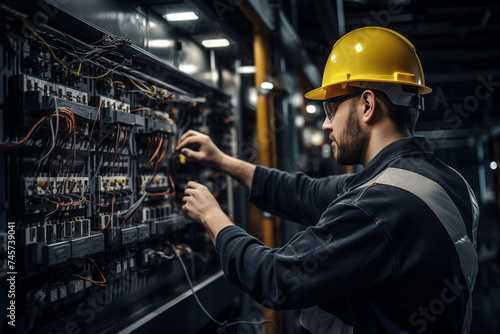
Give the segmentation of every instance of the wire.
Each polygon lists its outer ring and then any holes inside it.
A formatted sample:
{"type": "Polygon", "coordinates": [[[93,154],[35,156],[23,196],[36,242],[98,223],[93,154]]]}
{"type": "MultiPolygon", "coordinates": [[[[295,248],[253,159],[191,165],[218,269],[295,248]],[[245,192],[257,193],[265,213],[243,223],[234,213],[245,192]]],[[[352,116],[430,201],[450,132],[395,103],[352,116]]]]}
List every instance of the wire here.
{"type": "Polygon", "coordinates": [[[112,219],[114,210],[114,205],[116,197],[114,197],[112,198],[111,207],[111,213],[110,213],[108,221],[104,228],[100,229],[99,232],[102,232],[107,229],[112,219]]]}
{"type": "Polygon", "coordinates": [[[123,65],[118,65],[114,68],[109,70],[105,73],[101,75],[95,76],[87,76],[74,71],[61,61],[57,56],[50,45],[37,33],[32,29],[28,23],[25,23],[25,26],[38,38],[45,44],[56,61],[62,65],[67,71],[74,75],[82,77],[88,79],[99,79],[104,77],[115,71],[118,67],[122,66],[123,65]]]}
{"type": "Polygon", "coordinates": [[[154,85],[152,85],[153,90],[150,88],[146,89],[142,87],[139,86],[133,79],[129,79],[132,84],[137,87],[140,91],[144,92],[147,97],[151,99],[154,99],[154,97],[157,93],[156,92],[156,86],[154,85]]]}
{"type": "Polygon", "coordinates": [[[49,116],[46,116],[41,119],[33,126],[25,137],[21,140],[15,143],[4,143],[0,142],[0,147],[7,148],[17,148],[23,146],[29,140],[31,136],[34,132],[43,122],[43,121],[47,120],[49,116]]]}
{"type": "Polygon", "coordinates": [[[76,120],[73,112],[70,108],[66,107],[59,107],[57,111],[66,114],[69,118],[70,116],[68,127],[69,125],[69,129],[68,133],[63,141],[64,143],[68,137],[72,129],[73,135],[73,161],[72,166],[73,168],[76,160],[76,120]]]}
{"type": "Polygon", "coordinates": [[[114,247],[114,243],[115,239],[121,231],[126,221],[124,218],[119,228],[114,236],[113,236],[111,244],[111,248],[110,255],[109,257],[111,258],[113,253],[114,247]]]}
{"type": "Polygon", "coordinates": [[[187,280],[189,284],[191,290],[198,304],[204,313],[214,322],[220,326],[222,326],[224,323],[217,321],[205,308],[200,301],[195,290],[190,278],[187,270],[185,266],[184,262],[176,250],[170,242],[166,242],[172,250],[179,261],[185,274],[187,280]]]}
{"type": "Polygon", "coordinates": [[[89,137],[89,148],[90,150],[90,146],[93,133],[95,125],[99,115],[101,108],[103,100],[104,99],[100,99],[99,107],[98,108],[95,119],[93,123],[91,131],[89,137]]]}
{"type": "MultiPolygon", "coordinates": [[[[71,202],[67,203],[61,203],[51,200],[50,201],[50,202],[59,206],[78,206],[83,203],[86,199],[84,198],[80,198],[80,200],[76,202],[74,202],[71,198],[71,202]]],[[[60,196],[62,196],[61,194],[60,196]]]]}
{"type": "Polygon", "coordinates": [[[120,124],[118,122],[117,127],[117,140],[116,144],[114,157],[113,162],[113,168],[114,166],[117,158],[119,146],[121,141],[121,135],[122,133],[120,124]]]}
{"type": "Polygon", "coordinates": [[[105,205],[99,204],[89,200],[86,200],[86,202],[93,204],[100,207],[108,207],[108,205],[105,205]]]}
{"type": "Polygon", "coordinates": [[[56,206],[55,210],[52,211],[47,214],[44,218],[44,222],[46,222],[50,216],[51,216],[58,211],[59,207],[59,205],[56,205],[56,206]]]}
{"type": "Polygon", "coordinates": [[[171,184],[172,190],[171,192],[167,192],[167,191],[159,193],[148,193],[147,196],[160,196],[171,195],[175,195],[176,191],[175,187],[175,183],[174,183],[171,175],[169,175],[169,179],[171,184]]]}
{"type": "Polygon", "coordinates": [[[218,329],[217,333],[220,334],[224,334],[226,328],[232,326],[240,324],[245,324],[253,326],[259,326],[268,323],[272,325],[275,330],[275,333],[280,333],[280,332],[277,326],[273,321],[269,320],[264,320],[256,322],[244,321],[237,321],[229,323],[223,323],[223,325],[218,329]]]}
{"type": "Polygon", "coordinates": [[[215,319],[205,308],[202,304],[198,297],[183,260],[171,243],[167,241],[167,245],[171,248],[175,255],[178,259],[181,265],[194,297],[202,311],[214,322],[220,327],[216,333],[223,334],[225,329],[228,327],[240,324],[245,324],[253,326],[259,326],[267,323],[271,324],[274,328],[276,333],[279,333],[279,330],[277,326],[273,321],[269,320],[265,320],[257,322],[243,321],[237,321],[229,323],[225,322],[220,322],[215,319]]]}
{"type": "MultiPolygon", "coordinates": [[[[151,157],[148,162],[148,167],[153,168],[153,166],[154,162],[153,162],[155,158],[158,154],[162,146],[163,141],[163,137],[160,137],[159,141],[158,146],[155,151],[153,155],[151,157]]],[[[154,138],[157,140],[158,140],[158,137],[154,138]]]]}
{"type": "Polygon", "coordinates": [[[95,265],[95,266],[97,269],[102,278],[102,281],[97,281],[89,279],[86,278],[82,276],[77,276],[82,279],[90,282],[94,284],[99,286],[106,287],[107,285],[108,284],[106,279],[102,273],[100,269],[97,265],[94,260],[88,257],[85,258],[89,260],[95,265]]]}
{"type": "Polygon", "coordinates": [[[131,83],[135,86],[140,90],[147,93],[152,93],[151,89],[148,86],[148,89],[146,89],[142,87],[139,86],[133,79],[129,79],[131,83]]]}

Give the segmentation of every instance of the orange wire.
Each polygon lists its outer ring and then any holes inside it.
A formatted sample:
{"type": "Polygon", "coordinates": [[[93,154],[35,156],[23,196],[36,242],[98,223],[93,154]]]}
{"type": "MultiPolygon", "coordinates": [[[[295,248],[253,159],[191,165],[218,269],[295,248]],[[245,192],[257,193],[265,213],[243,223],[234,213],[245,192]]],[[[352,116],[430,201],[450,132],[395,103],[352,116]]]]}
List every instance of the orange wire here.
{"type": "MultiPolygon", "coordinates": [[[[68,133],[67,131],[66,135],[62,141],[57,140],[56,145],[57,146],[66,141],[69,135],[73,132],[73,144],[72,142],[73,150],[73,162],[72,166],[74,166],[76,159],[76,121],[74,115],[74,114],[70,108],[64,107],[59,107],[58,110],[61,114],[56,115],[64,118],[65,119],[67,128],[68,128],[68,133]]],[[[53,113],[50,117],[54,117],[53,113]]]]}
{"type": "Polygon", "coordinates": [[[86,200],[84,199],[83,198],[76,202],[72,202],[74,201],[72,199],[71,202],[67,203],[62,203],[56,202],[52,200],[49,201],[52,203],[61,206],[77,206],[84,202],[86,200]]]}
{"type": "Polygon", "coordinates": [[[74,202],[72,201],[69,203],[59,203],[52,200],[50,200],[51,203],[61,206],[70,206],[74,205],[74,202]]]}
{"type": "Polygon", "coordinates": [[[171,195],[175,195],[176,191],[175,187],[175,183],[174,183],[172,178],[170,174],[169,177],[169,179],[171,183],[173,191],[169,193],[170,192],[153,193],[148,193],[147,196],[160,196],[171,195]]]}
{"type": "Polygon", "coordinates": [[[111,208],[111,212],[107,223],[103,229],[102,227],[102,229],[98,231],[101,232],[107,229],[112,219],[114,210],[115,197],[112,198],[111,208]]]}
{"type": "Polygon", "coordinates": [[[99,282],[100,281],[96,281],[88,279],[84,277],[80,276],[78,277],[84,280],[88,281],[94,284],[99,286],[106,287],[107,285],[107,281],[102,273],[100,269],[97,265],[93,259],[87,257],[95,266],[97,269],[103,280],[99,282]]]}
{"type": "Polygon", "coordinates": [[[150,165],[151,168],[153,165],[153,161],[154,159],[158,154],[163,142],[163,138],[161,137],[159,141],[158,147],[157,148],[153,155],[150,159],[149,161],[150,165]]]}
{"type": "Polygon", "coordinates": [[[118,124],[118,139],[117,144],[115,150],[115,156],[114,154],[113,165],[116,162],[118,151],[120,145],[121,139],[121,127],[119,123],[118,124]]]}
{"type": "Polygon", "coordinates": [[[0,142],[0,147],[2,147],[13,148],[24,144],[29,139],[36,128],[45,120],[50,116],[45,116],[36,123],[31,129],[28,133],[25,138],[16,143],[8,143],[10,144],[0,142]]]}
{"type": "Polygon", "coordinates": [[[123,147],[124,147],[126,143],[126,141],[128,138],[128,131],[124,131],[125,135],[123,141],[123,145],[122,143],[123,147]]]}
{"type": "Polygon", "coordinates": [[[108,205],[102,205],[89,200],[86,200],[86,202],[88,202],[97,206],[102,207],[108,207],[108,205]]]}
{"type": "Polygon", "coordinates": [[[158,167],[161,167],[163,164],[166,158],[168,150],[169,144],[170,139],[167,139],[164,143],[162,153],[160,157],[157,162],[158,167]]]}
{"type": "Polygon", "coordinates": [[[73,158],[73,162],[72,167],[74,166],[76,159],[76,122],[74,114],[70,108],[64,107],[59,107],[58,110],[69,115],[71,120],[70,125],[71,125],[69,133],[71,133],[71,129],[73,132],[73,153],[74,151],[73,158]]]}

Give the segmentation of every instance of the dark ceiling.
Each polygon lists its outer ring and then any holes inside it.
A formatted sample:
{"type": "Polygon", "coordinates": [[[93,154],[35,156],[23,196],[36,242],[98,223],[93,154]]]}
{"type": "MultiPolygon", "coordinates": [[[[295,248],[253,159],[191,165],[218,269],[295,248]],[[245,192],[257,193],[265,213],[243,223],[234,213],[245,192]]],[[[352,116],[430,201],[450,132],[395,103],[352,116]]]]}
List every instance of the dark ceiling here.
{"type": "MultiPolygon", "coordinates": [[[[308,0],[280,0],[258,1],[249,2],[269,4],[269,10],[275,12],[282,11],[298,35],[299,43],[321,75],[331,47],[343,33],[368,25],[377,25],[393,29],[407,37],[415,46],[425,72],[426,84],[435,90],[426,100],[428,112],[422,115],[425,120],[442,120],[447,108],[453,109],[454,104],[476,109],[467,117],[484,122],[485,117],[498,119],[498,113],[495,108],[499,101],[486,105],[486,99],[479,98],[477,87],[483,85],[479,92],[487,93],[486,89],[495,96],[500,88],[500,3],[493,1],[477,0],[473,2],[422,0],[308,0]],[[472,105],[479,101],[481,108],[472,105]]],[[[169,11],[194,10],[200,14],[200,19],[194,24],[178,23],[173,25],[179,30],[197,39],[210,35],[227,36],[233,43],[233,48],[217,51],[221,57],[237,57],[244,63],[252,63],[253,25],[238,5],[246,0],[143,0],[143,3],[161,15],[169,11]]]]}
{"type": "MultiPolygon", "coordinates": [[[[375,1],[343,1],[345,24],[345,32],[351,31],[356,28],[375,24],[396,30],[408,38],[415,46],[425,70],[429,84],[439,84],[447,82],[458,82],[476,78],[478,74],[500,73],[500,65],[498,61],[500,56],[500,3],[492,1],[477,1],[471,2],[423,0],[375,1]]],[[[340,36],[330,33],[320,24],[324,20],[330,20],[332,26],[336,26],[337,20],[325,17],[329,13],[336,14],[336,1],[313,0],[311,1],[297,1],[297,30],[300,36],[331,45],[340,36]],[[329,4],[325,10],[325,3],[329,4]]],[[[325,56],[316,52],[309,52],[315,63],[321,67],[326,60],[325,56]]],[[[293,2],[282,1],[284,12],[292,18],[295,10],[290,6],[293,2]]]]}
{"type": "MultiPolygon", "coordinates": [[[[500,74],[500,2],[482,0],[465,3],[456,1],[414,0],[342,0],[344,24],[337,19],[337,1],[315,0],[280,1],[270,1],[272,7],[282,10],[297,32],[302,43],[313,62],[321,72],[328,55],[324,50],[329,49],[340,36],[339,25],[346,32],[361,27],[375,24],[393,29],[403,34],[415,45],[430,84],[454,83],[475,80],[479,74],[500,74]]],[[[211,1],[197,0],[145,0],[144,3],[159,13],[165,13],[169,11],[194,10],[201,15],[200,20],[193,24],[179,23],[173,25],[187,33],[198,36],[214,33],[221,35],[226,34],[238,44],[252,47],[252,25],[236,5],[243,1],[215,0],[211,1]]],[[[252,55],[250,50],[244,55],[248,57],[252,55]]]]}

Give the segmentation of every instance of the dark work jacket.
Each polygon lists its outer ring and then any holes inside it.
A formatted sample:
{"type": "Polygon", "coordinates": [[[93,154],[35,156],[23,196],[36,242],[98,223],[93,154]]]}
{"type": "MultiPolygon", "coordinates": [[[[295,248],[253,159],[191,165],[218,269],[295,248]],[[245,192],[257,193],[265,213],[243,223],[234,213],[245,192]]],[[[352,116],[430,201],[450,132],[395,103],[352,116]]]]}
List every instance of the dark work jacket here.
{"type": "Polygon", "coordinates": [[[226,278],[266,307],[279,310],[308,308],[316,305],[354,328],[354,333],[461,333],[462,325],[468,293],[454,245],[442,224],[426,204],[413,194],[396,187],[379,184],[355,190],[390,166],[413,171],[437,182],[448,194],[462,215],[470,239],[474,240],[472,233],[472,221],[473,211],[467,187],[462,177],[436,158],[425,138],[416,136],[401,139],[388,145],[358,173],[313,179],[302,173],[294,175],[271,169],[256,167],[249,200],[263,210],[309,226],[302,232],[297,234],[283,247],[272,250],[237,226],[226,227],[217,235],[216,246],[226,278]]]}

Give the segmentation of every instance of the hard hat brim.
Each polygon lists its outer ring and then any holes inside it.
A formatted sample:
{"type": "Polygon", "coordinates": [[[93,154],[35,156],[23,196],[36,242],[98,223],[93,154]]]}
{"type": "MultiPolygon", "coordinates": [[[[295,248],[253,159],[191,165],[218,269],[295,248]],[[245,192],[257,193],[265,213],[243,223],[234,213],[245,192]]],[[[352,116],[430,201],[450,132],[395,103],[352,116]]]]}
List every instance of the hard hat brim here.
{"type": "MultiPolygon", "coordinates": [[[[313,100],[326,100],[343,95],[350,93],[349,88],[354,88],[357,86],[352,84],[360,81],[354,80],[350,81],[346,81],[337,83],[327,86],[320,87],[315,89],[308,92],[304,95],[306,99],[313,100]]],[[[408,82],[409,83],[405,83],[398,81],[380,81],[374,80],[371,82],[379,82],[399,84],[405,84],[419,87],[418,94],[424,95],[432,92],[432,89],[426,86],[408,82]]]]}

